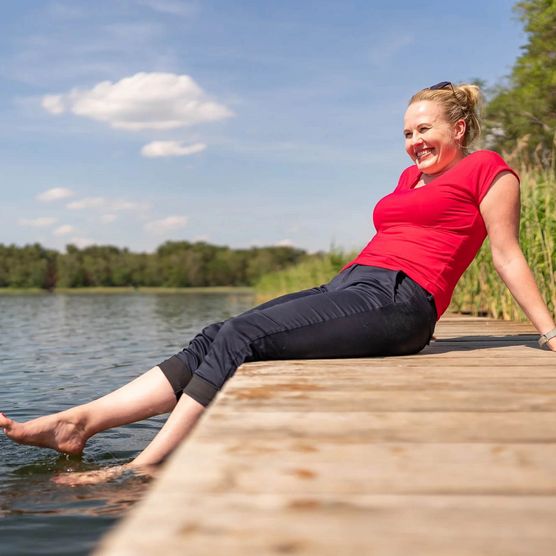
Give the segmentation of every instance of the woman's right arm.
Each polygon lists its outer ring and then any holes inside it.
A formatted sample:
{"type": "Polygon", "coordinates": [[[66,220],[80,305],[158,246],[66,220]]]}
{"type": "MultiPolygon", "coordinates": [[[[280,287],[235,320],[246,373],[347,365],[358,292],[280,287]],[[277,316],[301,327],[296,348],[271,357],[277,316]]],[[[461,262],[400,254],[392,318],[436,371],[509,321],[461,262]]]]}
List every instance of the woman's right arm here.
{"type": "MultiPolygon", "coordinates": [[[[480,210],[486,226],[491,246],[494,266],[496,270],[516,301],[540,334],[545,334],[556,327],[555,323],[537,285],[533,274],[522,252],[519,243],[520,194],[518,180],[511,172],[504,172],[498,175],[480,205],[480,210]]],[[[552,338],[546,345],[551,351],[556,351],[556,338],[552,338]]]]}

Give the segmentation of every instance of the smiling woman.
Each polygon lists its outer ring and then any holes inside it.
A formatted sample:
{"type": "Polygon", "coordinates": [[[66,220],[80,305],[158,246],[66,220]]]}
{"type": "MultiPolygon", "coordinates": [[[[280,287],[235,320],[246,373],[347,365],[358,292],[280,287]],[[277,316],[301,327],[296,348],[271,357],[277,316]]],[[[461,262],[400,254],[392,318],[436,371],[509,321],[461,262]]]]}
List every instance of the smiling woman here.
{"type": "MultiPolygon", "coordinates": [[[[518,243],[520,205],[518,176],[497,153],[489,151],[467,152],[479,129],[476,113],[479,90],[473,85],[454,86],[447,81],[414,94],[406,111],[404,129],[407,153],[416,164],[404,170],[394,191],[378,203],[373,214],[377,233],[359,255],[327,284],[282,296],[232,318],[206,326],[182,351],[172,356],[122,388],[88,404],[22,424],[0,414],[0,426],[13,441],[79,454],[90,437],[102,430],[170,411],[170,418],[152,442],[129,466],[136,467],[160,463],[189,433],[202,413],[243,362],[266,360],[410,355],[421,351],[432,339],[435,323],[448,307],[455,285],[476,254],[488,233],[496,270],[541,335],[539,343],[556,352],[556,327],[518,243]]],[[[70,480],[96,480],[86,476],[70,480]]],[[[106,474],[96,476],[104,481],[106,474]]]]}

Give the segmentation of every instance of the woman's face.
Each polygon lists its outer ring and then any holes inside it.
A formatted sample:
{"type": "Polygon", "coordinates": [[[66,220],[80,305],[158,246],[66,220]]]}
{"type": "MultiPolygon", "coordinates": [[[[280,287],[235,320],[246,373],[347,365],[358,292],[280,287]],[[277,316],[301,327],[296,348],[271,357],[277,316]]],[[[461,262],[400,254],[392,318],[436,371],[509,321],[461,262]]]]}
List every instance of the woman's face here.
{"type": "Polygon", "coordinates": [[[439,103],[432,101],[419,101],[412,104],[407,108],[404,119],[404,127],[405,147],[408,154],[423,174],[435,176],[445,172],[465,156],[460,147],[465,131],[465,120],[459,120],[453,124],[446,119],[443,108],[439,103]]]}

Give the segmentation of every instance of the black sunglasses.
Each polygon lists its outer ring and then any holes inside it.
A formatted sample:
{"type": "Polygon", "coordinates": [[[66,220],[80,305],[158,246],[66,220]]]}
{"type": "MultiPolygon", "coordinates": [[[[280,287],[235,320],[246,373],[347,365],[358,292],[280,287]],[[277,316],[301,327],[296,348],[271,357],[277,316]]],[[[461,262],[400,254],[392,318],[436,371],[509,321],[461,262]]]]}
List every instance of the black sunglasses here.
{"type": "Polygon", "coordinates": [[[427,88],[430,90],[438,90],[447,88],[451,88],[455,95],[455,92],[452,83],[448,81],[443,81],[429,87],[427,88]]]}

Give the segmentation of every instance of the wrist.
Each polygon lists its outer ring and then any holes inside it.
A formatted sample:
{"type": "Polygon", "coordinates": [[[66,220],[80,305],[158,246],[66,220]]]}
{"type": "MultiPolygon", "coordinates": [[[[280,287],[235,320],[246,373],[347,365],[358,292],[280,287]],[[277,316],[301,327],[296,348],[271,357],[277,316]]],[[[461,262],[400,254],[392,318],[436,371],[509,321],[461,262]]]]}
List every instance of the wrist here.
{"type": "Polygon", "coordinates": [[[556,327],[547,331],[540,335],[538,342],[540,347],[544,347],[550,349],[556,350],[556,327]]]}
{"type": "Polygon", "coordinates": [[[545,349],[549,349],[556,352],[556,338],[552,338],[554,339],[549,340],[544,346],[545,349]]]}

